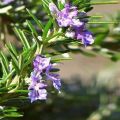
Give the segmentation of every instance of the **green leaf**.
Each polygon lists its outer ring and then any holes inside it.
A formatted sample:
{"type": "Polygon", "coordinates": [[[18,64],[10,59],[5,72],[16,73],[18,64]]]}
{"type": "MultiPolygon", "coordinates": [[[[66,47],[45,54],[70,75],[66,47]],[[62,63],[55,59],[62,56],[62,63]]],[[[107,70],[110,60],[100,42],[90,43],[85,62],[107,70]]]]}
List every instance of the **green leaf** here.
{"type": "Polygon", "coordinates": [[[28,53],[29,57],[28,56],[27,61],[24,63],[23,68],[24,69],[25,68],[30,64],[34,57],[35,51],[31,49],[31,51],[30,49],[28,53]]]}
{"type": "Polygon", "coordinates": [[[38,20],[27,8],[27,11],[29,14],[34,20],[40,29],[43,31],[44,27],[42,23],[41,24],[40,20],[38,20]]]}
{"type": "Polygon", "coordinates": [[[38,35],[38,34],[35,29],[31,22],[28,20],[26,20],[27,24],[33,34],[34,33],[37,37],[38,35]]]}
{"type": "Polygon", "coordinates": [[[21,32],[21,36],[24,41],[24,43],[26,47],[26,49],[29,49],[30,47],[30,45],[26,36],[25,37],[25,33],[23,31],[19,31],[21,32]]]}
{"type": "Polygon", "coordinates": [[[70,52],[70,50],[66,49],[68,50],[58,51],[53,52],[47,53],[49,52],[45,53],[47,57],[53,57],[57,55],[61,55],[61,54],[70,52]]]}
{"type": "Polygon", "coordinates": [[[57,40],[53,40],[53,38],[61,36],[65,36],[64,35],[63,33],[55,33],[54,35],[50,36],[45,40],[50,42],[49,43],[56,41],[57,40]]]}
{"type": "Polygon", "coordinates": [[[39,45],[43,42],[38,39],[38,35],[37,37],[33,32],[32,34],[33,38],[38,45],[39,45]]]}
{"type": "Polygon", "coordinates": [[[4,114],[4,117],[13,117],[11,118],[16,117],[14,118],[18,117],[20,117],[24,116],[19,113],[15,112],[12,112],[4,114]]]}
{"type": "Polygon", "coordinates": [[[18,110],[14,107],[8,109],[4,109],[4,112],[16,112],[18,110]]]}
{"type": "Polygon", "coordinates": [[[14,69],[10,72],[8,73],[10,74],[8,74],[3,78],[2,79],[0,82],[0,84],[3,83],[11,77],[15,71],[15,69],[14,69]]]}
{"type": "Polygon", "coordinates": [[[94,7],[89,7],[91,6],[87,7],[86,7],[84,11],[87,12],[91,11],[93,8],[94,7]]]}
{"type": "Polygon", "coordinates": [[[120,53],[118,53],[114,54],[111,58],[111,60],[116,61],[120,60],[120,53]]]}
{"type": "Polygon", "coordinates": [[[15,69],[17,73],[21,72],[19,70],[19,63],[17,54],[12,48],[14,47],[11,47],[8,45],[5,46],[8,48],[8,51],[12,59],[11,59],[13,66],[15,69]]]}
{"type": "Polygon", "coordinates": [[[0,109],[0,113],[2,113],[0,116],[0,118],[5,118],[3,119],[8,118],[12,118],[10,117],[14,118],[13,117],[17,118],[18,117],[22,117],[23,115],[22,114],[17,112],[18,108],[16,107],[4,107],[1,111],[0,109]]]}
{"type": "Polygon", "coordinates": [[[22,70],[23,62],[23,56],[21,55],[19,55],[19,60],[18,58],[19,62],[18,60],[19,66],[19,70],[22,70]]]}
{"type": "Polygon", "coordinates": [[[42,0],[42,4],[45,10],[48,14],[50,14],[49,5],[49,3],[53,2],[50,0],[42,0]]]}
{"type": "Polygon", "coordinates": [[[7,74],[7,71],[4,63],[2,59],[1,62],[3,72],[3,76],[7,74]]]}
{"type": "Polygon", "coordinates": [[[72,60],[72,58],[70,57],[68,58],[52,58],[52,62],[55,63],[53,62],[57,63],[55,62],[60,62],[64,60],[72,60]]]}
{"type": "Polygon", "coordinates": [[[58,7],[61,11],[64,7],[64,3],[63,5],[61,1],[58,1],[58,7]]]}
{"type": "Polygon", "coordinates": [[[12,60],[11,59],[12,63],[12,64],[18,74],[20,72],[19,67],[18,59],[16,57],[11,51],[8,52],[10,53],[12,60]]]}
{"type": "Polygon", "coordinates": [[[24,59],[24,60],[28,60],[29,59],[31,54],[34,56],[35,55],[31,53],[35,52],[36,48],[36,44],[33,44],[33,45],[30,49],[26,50],[22,53],[22,55],[24,59]]]}
{"type": "Polygon", "coordinates": [[[14,92],[19,93],[25,94],[29,92],[29,90],[17,90],[14,92]]]}
{"type": "Polygon", "coordinates": [[[0,54],[1,62],[3,70],[6,74],[9,73],[8,67],[9,67],[8,59],[7,58],[1,50],[0,54]]]}
{"type": "Polygon", "coordinates": [[[10,5],[5,7],[0,8],[0,14],[5,14],[10,10],[12,9],[12,6],[10,5]]]}
{"type": "Polygon", "coordinates": [[[18,54],[16,48],[9,42],[10,43],[6,44],[6,46],[16,57],[17,59],[18,54]]]}
{"type": "Polygon", "coordinates": [[[43,37],[42,35],[43,38],[43,42],[45,38],[46,38],[52,24],[51,18],[46,25],[43,31],[43,37]]]}
{"type": "Polygon", "coordinates": [[[28,65],[31,64],[34,57],[34,56],[36,49],[36,44],[33,44],[33,45],[30,49],[23,51],[21,55],[19,55],[19,67],[20,73],[21,75],[23,71],[24,72],[25,69],[28,68],[28,65]],[[21,56],[21,57],[20,58],[20,56],[21,56]]]}
{"type": "Polygon", "coordinates": [[[114,0],[112,1],[104,1],[98,2],[100,1],[96,2],[92,1],[94,2],[91,2],[92,5],[97,5],[110,4],[119,4],[119,1],[118,0],[114,0]]]}
{"type": "Polygon", "coordinates": [[[25,49],[29,49],[30,47],[30,45],[26,37],[24,32],[20,29],[16,28],[14,28],[15,33],[16,32],[20,39],[25,49]]]}
{"type": "Polygon", "coordinates": [[[95,39],[95,43],[93,44],[97,45],[101,45],[107,36],[109,34],[99,34],[101,35],[97,35],[95,39]]]}

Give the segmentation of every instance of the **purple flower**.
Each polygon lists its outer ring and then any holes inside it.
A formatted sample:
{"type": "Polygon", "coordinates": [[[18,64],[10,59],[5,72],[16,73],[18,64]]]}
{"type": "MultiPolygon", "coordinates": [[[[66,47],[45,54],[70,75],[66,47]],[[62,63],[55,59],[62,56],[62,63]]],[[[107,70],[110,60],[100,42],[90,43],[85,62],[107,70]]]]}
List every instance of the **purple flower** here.
{"type": "Polygon", "coordinates": [[[49,6],[49,10],[50,8],[51,13],[56,15],[56,18],[59,26],[62,27],[77,26],[75,25],[80,26],[83,24],[80,20],[76,18],[78,14],[78,12],[77,7],[73,6],[71,6],[68,4],[65,5],[65,8],[60,11],[58,9],[54,3],[50,3],[49,6]]]}
{"type": "Polygon", "coordinates": [[[53,68],[53,64],[50,63],[50,58],[46,58],[40,55],[37,55],[34,60],[33,63],[33,72],[31,72],[31,81],[28,89],[29,91],[28,95],[29,95],[30,100],[31,98],[31,102],[38,100],[46,100],[47,98],[47,93],[46,86],[47,88],[46,81],[49,80],[51,80],[53,83],[54,88],[56,88],[59,92],[60,90],[61,84],[60,79],[58,74],[55,74],[51,73],[51,70],[55,69],[53,68]],[[43,82],[42,78],[47,78],[47,80],[45,80],[43,82]]]}
{"type": "Polygon", "coordinates": [[[66,34],[66,38],[67,37],[71,38],[76,39],[82,42],[82,44],[84,44],[86,46],[92,44],[94,41],[92,33],[85,28],[85,24],[81,25],[83,26],[78,27],[74,27],[70,30],[66,32],[65,36],[66,34]]]}
{"type": "Polygon", "coordinates": [[[15,0],[3,0],[3,4],[7,5],[8,4],[14,1],[15,0]]]}
{"type": "Polygon", "coordinates": [[[47,67],[49,66],[50,62],[50,58],[46,58],[39,55],[37,55],[33,62],[34,70],[40,73],[47,67]]]}
{"type": "Polygon", "coordinates": [[[56,14],[56,16],[55,16],[59,26],[65,28],[63,27],[67,27],[68,28],[65,34],[66,37],[74,39],[81,40],[84,45],[86,46],[93,43],[94,41],[92,34],[86,29],[86,22],[88,21],[86,12],[78,12],[77,7],[73,6],[71,6],[68,4],[65,5],[65,9],[64,7],[61,11],[59,10],[58,9],[54,3],[50,3],[53,4],[49,6],[51,13],[56,14]]]}
{"type": "Polygon", "coordinates": [[[60,91],[61,85],[61,83],[60,76],[57,74],[49,72],[53,69],[54,69],[52,65],[51,65],[47,67],[46,72],[47,80],[51,80],[53,84],[54,88],[55,88],[59,91],[60,91]]]}
{"type": "Polygon", "coordinates": [[[91,44],[94,43],[94,40],[91,32],[87,30],[85,30],[80,34],[81,33],[77,34],[77,39],[82,41],[82,43],[86,46],[91,44]]]}
{"type": "Polygon", "coordinates": [[[39,82],[40,83],[35,82],[31,82],[31,83],[28,89],[29,91],[28,95],[29,95],[30,100],[31,98],[31,102],[38,100],[46,100],[47,98],[47,92],[45,88],[47,87],[47,85],[43,83],[39,82]]]}
{"type": "Polygon", "coordinates": [[[87,23],[88,22],[87,13],[85,12],[79,12],[78,14],[78,18],[79,18],[81,22],[87,23]]]}
{"type": "Polygon", "coordinates": [[[61,81],[58,74],[47,74],[48,80],[50,79],[53,83],[54,88],[56,88],[60,93],[61,85],[61,81]]]}
{"type": "Polygon", "coordinates": [[[37,82],[41,80],[42,78],[42,77],[39,72],[34,71],[32,72],[31,73],[31,80],[35,82],[37,82]]]}
{"type": "Polygon", "coordinates": [[[33,71],[31,74],[31,81],[28,89],[29,91],[28,95],[29,95],[30,100],[31,98],[31,102],[32,102],[36,100],[45,100],[47,97],[47,92],[45,88],[48,86],[44,83],[43,84],[42,77],[39,72],[33,71]]]}
{"type": "Polygon", "coordinates": [[[85,25],[84,25],[80,27],[74,27],[75,35],[75,39],[80,40],[81,40],[84,45],[86,46],[92,44],[94,41],[92,34],[92,33],[85,28],[85,25]]]}
{"type": "Polygon", "coordinates": [[[78,20],[80,19],[76,19],[78,12],[76,7],[70,7],[70,5],[66,4],[64,9],[59,12],[58,14],[57,21],[59,26],[62,27],[67,27],[77,25],[77,26],[81,26],[82,24],[83,23],[78,20]]]}
{"type": "Polygon", "coordinates": [[[57,7],[54,3],[50,3],[49,5],[49,9],[50,9],[52,15],[57,17],[57,16],[59,12],[58,8],[57,7]]]}

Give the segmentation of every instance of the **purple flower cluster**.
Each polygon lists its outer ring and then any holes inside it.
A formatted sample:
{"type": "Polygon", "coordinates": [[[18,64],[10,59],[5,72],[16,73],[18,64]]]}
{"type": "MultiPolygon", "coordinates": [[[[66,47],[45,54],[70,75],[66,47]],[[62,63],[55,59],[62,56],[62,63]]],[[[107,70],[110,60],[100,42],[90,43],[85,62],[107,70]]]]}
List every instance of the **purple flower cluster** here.
{"type": "Polygon", "coordinates": [[[82,42],[85,46],[93,43],[94,41],[92,34],[86,29],[86,21],[87,23],[86,19],[81,19],[81,17],[83,17],[87,14],[84,12],[78,12],[77,7],[73,6],[68,5],[70,4],[65,4],[65,7],[61,10],[58,9],[54,3],[50,3],[49,5],[49,9],[50,9],[52,15],[55,16],[56,19],[59,26],[63,28],[68,28],[66,34],[65,33],[66,37],[74,38],[73,39],[81,40],[82,42]]]}
{"type": "Polygon", "coordinates": [[[50,62],[50,58],[46,58],[40,55],[37,55],[34,60],[33,63],[34,70],[33,71],[31,74],[31,81],[28,89],[29,91],[28,95],[29,95],[30,100],[31,98],[31,102],[38,100],[46,100],[47,98],[47,89],[46,91],[47,86],[46,80],[47,80],[51,80],[53,84],[54,88],[56,88],[59,92],[61,87],[61,82],[58,74],[57,74],[50,72],[54,69],[53,66],[55,66],[51,63],[50,62]],[[45,80],[43,79],[47,79],[45,80]]]}
{"type": "Polygon", "coordinates": [[[3,0],[3,4],[6,5],[14,1],[15,0],[3,0]]]}

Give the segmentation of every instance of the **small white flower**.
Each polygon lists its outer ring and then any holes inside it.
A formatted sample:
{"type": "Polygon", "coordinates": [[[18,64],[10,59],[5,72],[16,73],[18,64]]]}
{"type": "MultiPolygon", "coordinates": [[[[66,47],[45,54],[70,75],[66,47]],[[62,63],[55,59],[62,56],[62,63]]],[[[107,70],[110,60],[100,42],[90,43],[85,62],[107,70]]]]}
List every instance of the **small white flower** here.
{"type": "Polygon", "coordinates": [[[9,64],[9,70],[12,71],[13,66],[11,61],[9,64]]]}
{"type": "Polygon", "coordinates": [[[48,38],[51,33],[50,29],[47,34],[47,36],[48,38]]]}
{"type": "Polygon", "coordinates": [[[65,53],[61,55],[66,58],[70,58],[70,55],[68,53],[65,53]]]}
{"type": "Polygon", "coordinates": [[[40,36],[36,37],[41,41],[42,41],[42,37],[40,36]]]}
{"type": "Polygon", "coordinates": [[[25,78],[25,82],[26,84],[30,84],[31,82],[31,78],[27,78],[29,77],[25,78]]]}
{"type": "Polygon", "coordinates": [[[4,106],[0,106],[0,110],[3,110],[4,108],[4,106]]]}
{"type": "Polygon", "coordinates": [[[69,32],[66,32],[65,36],[69,38],[74,38],[75,36],[75,32],[71,31],[67,31],[69,32]]]}
{"type": "Polygon", "coordinates": [[[32,41],[35,42],[35,38],[33,38],[32,41]]]}
{"type": "Polygon", "coordinates": [[[76,26],[81,26],[85,23],[82,22],[78,19],[72,19],[73,25],[76,26]]]}
{"type": "Polygon", "coordinates": [[[51,65],[56,66],[58,65],[58,63],[54,63],[51,65]]]}

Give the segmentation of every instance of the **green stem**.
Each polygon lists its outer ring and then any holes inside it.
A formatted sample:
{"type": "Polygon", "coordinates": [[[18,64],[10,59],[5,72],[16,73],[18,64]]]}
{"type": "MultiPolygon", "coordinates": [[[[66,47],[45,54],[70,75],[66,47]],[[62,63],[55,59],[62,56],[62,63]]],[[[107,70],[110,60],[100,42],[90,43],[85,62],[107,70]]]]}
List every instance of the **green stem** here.
{"type": "Polygon", "coordinates": [[[112,22],[113,21],[109,22],[105,22],[101,21],[100,22],[98,21],[95,21],[91,22],[87,22],[90,24],[113,24],[118,23],[120,22],[116,21],[112,22]]]}
{"type": "Polygon", "coordinates": [[[92,5],[97,5],[110,4],[119,4],[120,2],[116,1],[107,1],[103,2],[91,2],[92,5]]]}
{"type": "Polygon", "coordinates": [[[42,54],[44,45],[42,43],[39,50],[39,54],[42,54]]]}
{"type": "Polygon", "coordinates": [[[103,18],[103,16],[97,15],[93,15],[95,16],[90,16],[90,18],[103,18]]]}

